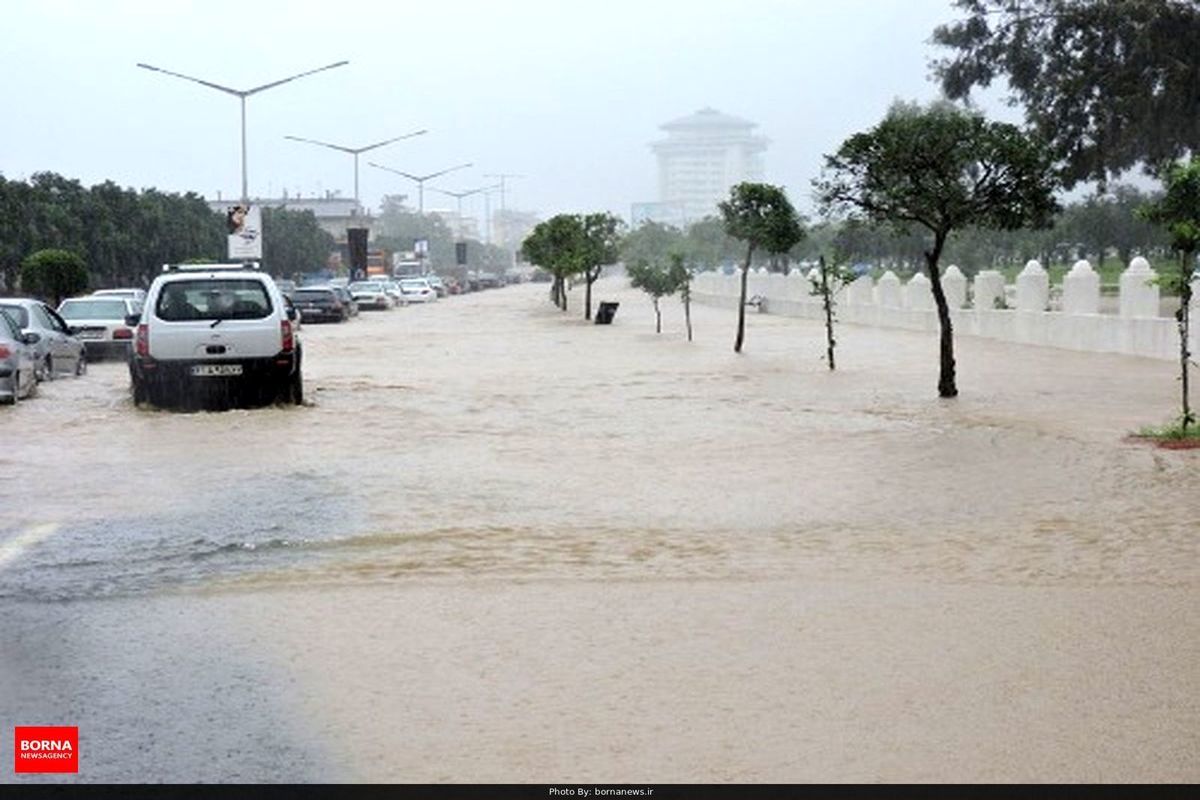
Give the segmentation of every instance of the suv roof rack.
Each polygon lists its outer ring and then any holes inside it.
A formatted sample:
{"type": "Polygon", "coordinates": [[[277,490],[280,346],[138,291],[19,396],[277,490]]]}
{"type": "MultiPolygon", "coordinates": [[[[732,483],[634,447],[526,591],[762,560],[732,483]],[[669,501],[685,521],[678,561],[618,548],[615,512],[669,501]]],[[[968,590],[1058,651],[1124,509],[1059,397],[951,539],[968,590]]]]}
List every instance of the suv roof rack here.
{"type": "Polygon", "coordinates": [[[205,272],[243,270],[260,270],[259,262],[252,261],[235,263],[197,263],[163,264],[163,272],[188,271],[200,271],[205,272]]]}

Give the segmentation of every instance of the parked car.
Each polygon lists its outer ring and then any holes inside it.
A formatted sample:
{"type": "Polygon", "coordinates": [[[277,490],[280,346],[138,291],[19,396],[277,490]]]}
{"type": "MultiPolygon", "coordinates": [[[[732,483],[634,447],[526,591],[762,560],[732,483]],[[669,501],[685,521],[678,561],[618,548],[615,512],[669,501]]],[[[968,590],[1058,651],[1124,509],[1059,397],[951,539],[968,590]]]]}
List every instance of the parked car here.
{"type": "Polygon", "coordinates": [[[405,278],[400,280],[399,285],[405,299],[410,303],[428,303],[436,301],[438,297],[436,291],[432,288],[427,279],[421,278],[405,278]]]}
{"type": "Polygon", "coordinates": [[[134,300],[140,304],[144,304],[146,297],[146,290],[135,288],[115,288],[111,289],[97,290],[92,292],[92,296],[105,297],[120,297],[134,300]]]}
{"type": "Polygon", "coordinates": [[[343,303],[335,290],[331,287],[312,286],[297,289],[291,297],[303,321],[326,321],[341,322],[349,319],[349,311],[343,303]]]}
{"type": "Polygon", "coordinates": [[[352,282],[347,288],[358,305],[360,309],[371,309],[384,310],[392,308],[395,303],[381,282],[371,281],[352,282]]]}
{"type": "Polygon", "coordinates": [[[85,346],[72,332],[67,322],[48,306],[38,300],[29,298],[0,298],[0,311],[5,312],[16,321],[23,333],[36,333],[39,339],[34,346],[38,380],[52,380],[58,373],[83,375],[88,367],[85,346]]]}
{"type": "Polygon", "coordinates": [[[142,309],[141,304],[129,298],[86,296],[64,300],[57,309],[59,316],[65,320],[77,338],[84,343],[88,360],[95,361],[105,357],[127,358],[132,346],[134,335],[133,327],[127,324],[127,318],[139,316],[142,309]]]}
{"type": "Polygon", "coordinates": [[[329,284],[330,287],[338,296],[347,310],[349,317],[353,317],[359,314],[358,304],[344,285],[336,284],[329,284]]]}
{"type": "Polygon", "coordinates": [[[373,280],[382,284],[385,290],[392,299],[394,306],[402,306],[408,304],[408,299],[402,290],[400,285],[396,280],[386,277],[378,277],[373,280]]]}
{"type": "Polygon", "coordinates": [[[129,364],[134,402],[162,404],[172,391],[183,393],[183,398],[253,393],[257,399],[284,399],[299,405],[303,402],[302,349],[296,330],[298,318],[272,279],[252,266],[206,264],[170,266],[155,279],[148,293],[145,311],[137,325],[136,346],[129,364]]]}
{"type": "Polygon", "coordinates": [[[15,404],[21,399],[28,398],[34,393],[37,382],[34,348],[38,337],[37,333],[24,333],[13,318],[7,311],[0,311],[0,403],[15,404]]]}
{"type": "Polygon", "coordinates": [[[449,292],[445,282],[440,276],[432,274],[425,277],[429,284],[435,291],[440,299],[447,296],[449,292]]]}
{"type": "Polygon", "coordinates": [[[273,279],[280,292],[284,295],[290,297],[296,291],[297,287],[296,283],[292,280],[286,279],[273,279]]]}

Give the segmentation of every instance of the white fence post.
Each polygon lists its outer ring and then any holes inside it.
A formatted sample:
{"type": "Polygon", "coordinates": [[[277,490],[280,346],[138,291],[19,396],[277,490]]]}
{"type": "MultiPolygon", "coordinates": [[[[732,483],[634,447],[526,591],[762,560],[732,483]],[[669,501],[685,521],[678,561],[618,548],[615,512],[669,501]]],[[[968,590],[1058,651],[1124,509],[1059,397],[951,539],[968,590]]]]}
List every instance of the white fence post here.
{"type": "Polygon", "coordinates": [[[889,308],[901,308],[901,283],[899,277],[891,270],[887,270],[880,278],[874,287],[874,301],[877,306],[889,308]]]}
{"type": "Polygon", "coordinates": [[[941,279],[948,306],[951,310],[964,308],[967,303],[967,279],[957,265],[951,264],[945,271],[941,279]]]}
{"type": "Polygon", "coordinates": [[[1049,275],[1037,260],[1029,260],[1016,280],[1017,293],[1016,300],[1016,306],[1018,311],[1033,311],[1042,312],[1046,310],[1049,299],[1049,275]]]}
{"type": "Polygon", "coordinates": [[[1148,317],[1153,318],[1159,316],[1160,291],[1158,285],[1152,282],[1158,274],[1151,268],[1149,262],[1142,256],[1134,258],[1120,277],[1119,313],[1121,317],[1129,318],[1148,317]]]}
{"type": "Polygon", "coordinates": [[[1078,260],[1063,278],[1062,312],[1066,314],[1098,314],[1100,299],[1100,278],[1087,260],[1078,260]]]}
{"type": "Polygon", "coordinates": [[[904,292],[905,308],[923,310],[933,309],[934,305],[930,280],[925,274],[918,272],[912,276],[904,288],[904,292]]]}
{"type": "Polygon", "coordinates": [[[974,281],[974,308],[981,310],[993,310],[998,300],[1003,300],[1005,296],[1005,284],[1003,275],[997,270],[981,270],[976,275],[974,281]]]}

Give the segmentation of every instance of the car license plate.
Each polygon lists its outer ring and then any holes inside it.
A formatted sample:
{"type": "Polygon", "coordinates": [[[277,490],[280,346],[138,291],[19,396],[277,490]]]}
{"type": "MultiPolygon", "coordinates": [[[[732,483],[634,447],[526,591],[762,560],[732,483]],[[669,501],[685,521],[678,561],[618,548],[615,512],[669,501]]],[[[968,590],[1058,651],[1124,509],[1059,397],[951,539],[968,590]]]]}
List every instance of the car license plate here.
{"type": "Polygon", "coordinates": [[[206,377],[234,376],[242,374],[242,365],[238,364],[215,364],[211,365],[196,365],[191,368],[191,376],[206,377]]]}
{"type": "Polygon", "coordinates": [[[102,335],[101,331],[82,330],[77,334],[77,338],[82,339],[99,339],[102,335]]]}

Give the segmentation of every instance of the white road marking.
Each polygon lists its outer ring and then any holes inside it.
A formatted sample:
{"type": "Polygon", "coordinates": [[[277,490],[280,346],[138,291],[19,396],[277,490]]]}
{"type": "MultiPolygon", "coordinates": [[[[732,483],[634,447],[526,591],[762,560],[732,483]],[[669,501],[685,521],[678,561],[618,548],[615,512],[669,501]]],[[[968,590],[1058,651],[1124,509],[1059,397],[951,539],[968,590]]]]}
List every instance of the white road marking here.
{"type": "Polygon", "coordinates": [[[2,569],[17,558],[24,552],[54,533],[59,527],[59,523],[45,523],[31,528],[9,540],[0,544],[0,569],[2,569]]]}

